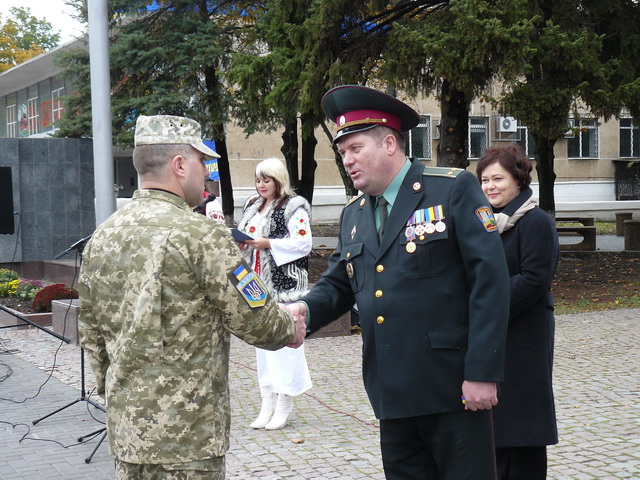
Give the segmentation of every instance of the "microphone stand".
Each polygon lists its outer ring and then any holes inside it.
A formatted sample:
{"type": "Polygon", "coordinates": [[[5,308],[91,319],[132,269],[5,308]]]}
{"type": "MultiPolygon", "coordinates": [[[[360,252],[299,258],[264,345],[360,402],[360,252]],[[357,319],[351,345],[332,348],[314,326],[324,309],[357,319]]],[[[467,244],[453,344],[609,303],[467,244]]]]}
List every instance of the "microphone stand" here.
{"type": "MultiPolygon", "coordinates": [[[[80,346],[80,358],[81,386],[80,397],[68,404],[40,418],[33,421],[33,425],[37,425],[41,421],[54,415],[80,402],[85,402],[106,413],[105,407],[90,399],[86,391],[85,368],[84,349],[80,346]]],[[[77,441],[81,443],[87,438],[92,439],[101,434],[102,434],[96,446],[87,458],[85,458],[85,463],[90,463],[97,450],[103,442],[107,434],[106,427],[101,427],[100,429],[78,438],[77,441]]],[[[83,251],[92,234],[81,239],[73,244],[64,251],[54,257],[58,259],[73,250],[77,250],[81,263],[83,251]]],[[[64,339],[68,344],[70,340],[64,339]]]]}

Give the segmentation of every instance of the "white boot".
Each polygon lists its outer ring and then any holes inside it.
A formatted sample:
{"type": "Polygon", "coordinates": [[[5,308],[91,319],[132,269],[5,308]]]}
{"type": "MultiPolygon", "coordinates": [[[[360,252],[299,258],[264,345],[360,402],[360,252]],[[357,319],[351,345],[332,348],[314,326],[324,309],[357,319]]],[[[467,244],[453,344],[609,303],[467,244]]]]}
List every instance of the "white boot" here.
{"type": "Polygon", "coordinates": [[[274,430],[281,429],[285,426],[293,408],[293,399],[291,396],[284,394],[278,394],[278,397],[274,414],[265,427],[268,430],[274,430]]]}
{"type": "Polygon", "coordinates": [[[257,429],[264,428],[269,422],[274,412],[276,405],[276,399],[277,395],[272,392],[271,385],[266,387],[260,387],[260,389],[262,400],[262,404],[260,412],[258,416],[254,422],[250,424],[250,427],[257,429]]]}

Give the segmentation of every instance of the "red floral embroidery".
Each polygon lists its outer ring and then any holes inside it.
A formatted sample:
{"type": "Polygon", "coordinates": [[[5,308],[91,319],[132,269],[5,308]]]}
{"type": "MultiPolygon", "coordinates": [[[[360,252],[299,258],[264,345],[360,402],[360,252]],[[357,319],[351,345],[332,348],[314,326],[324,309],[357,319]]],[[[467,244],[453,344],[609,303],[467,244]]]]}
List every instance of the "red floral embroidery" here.
{"type": "Polygon", "coordinates": [[[302,236],[306,235],[306,230],[302,229],[301,228],[298,232],[299,235],[302,236]]]}
{"type": "Polygon", "coordinates": [[[255,226],[251,226],[249,229],[249,233],[255,233],[256,229],[255,226]]]}

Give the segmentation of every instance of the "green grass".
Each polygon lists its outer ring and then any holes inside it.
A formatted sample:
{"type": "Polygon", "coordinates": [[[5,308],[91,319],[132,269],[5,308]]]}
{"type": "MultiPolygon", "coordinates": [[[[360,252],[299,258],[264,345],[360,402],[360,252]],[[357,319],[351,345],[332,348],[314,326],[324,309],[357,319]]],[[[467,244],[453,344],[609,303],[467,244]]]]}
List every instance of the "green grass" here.
{"type": "Polygon", "coordinates": [[[596,235],[616,235],[616,222],[595,222],[596,230],[596,235]]]}
{"type": "Polygon", "coordinates": [[[582,298],[579,302],[570,304],[560,300],[555,300],[555,307],[554,311],[555,315],[560,315],[574,313],[578,313],[619,309],[633,309],[640,308],[640,296],[637,292],[627,292],[611,301],[605,302],[594,301],[588,298],[582,298]]]}
{"type": "MultiPolygon", "coordinates": [[[[595,222],[596,232],[597,235],[616,235],[616,222],[595,222]]],[[[557,222],[557,226],[576,226],[576,222],[557,222]]]]}

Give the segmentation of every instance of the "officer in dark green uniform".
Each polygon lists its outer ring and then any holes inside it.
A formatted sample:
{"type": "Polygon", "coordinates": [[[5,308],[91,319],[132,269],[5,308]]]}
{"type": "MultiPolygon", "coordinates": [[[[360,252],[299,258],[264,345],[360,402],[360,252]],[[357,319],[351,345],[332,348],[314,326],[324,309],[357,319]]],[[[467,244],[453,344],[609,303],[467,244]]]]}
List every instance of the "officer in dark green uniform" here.
{"type": "Polygon", "coordinates": [[[363,368],[364,384],[375,413],[380,420],[382,457],[387,479],[489,480],[495,478],[491,409],[497,402],[497,383],[502,380],[509,299],[509,278],[498,231],[487,201],[473,173],[458,169],[426,167],[420,162],[406,160],[402,133],[418,125],[418,113],[393,97],[370,88],[348,85],[334,88],[325,95],[321,104],[327,116],[338,124],[335,140],[349,176],[362,194],[351,201],[341,214],[338,246],[323,277],[302,301],[291,306],[293,315],[304,316],[312,333],[358,304],[363,339],[363,368]]]}

